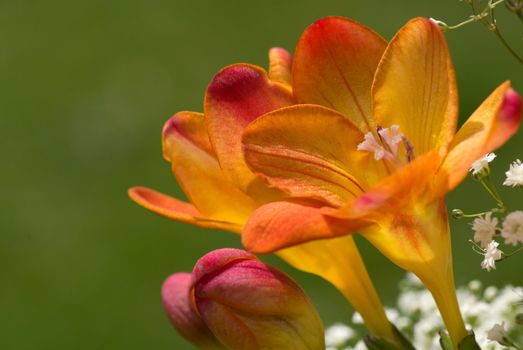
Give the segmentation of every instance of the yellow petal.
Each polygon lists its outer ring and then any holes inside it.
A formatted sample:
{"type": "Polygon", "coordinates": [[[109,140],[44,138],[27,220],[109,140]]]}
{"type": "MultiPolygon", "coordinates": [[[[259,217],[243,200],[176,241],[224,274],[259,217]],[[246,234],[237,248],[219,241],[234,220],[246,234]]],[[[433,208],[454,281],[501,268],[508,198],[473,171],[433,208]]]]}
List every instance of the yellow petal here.
{"type": "MultiPolygon", "coordinates": [[[[363,176],[363,169],[359,169],[352,159],[360,156],[362,152],[357,151],[357,145],[363,138],[362,133],[339,113],[323,107],[314,105],[295,105],[265,115],[249,125],[246,129],[242,138],[245,160],[253,171],[267,179],[271,184],[295,197],[308,197],[322,200],[334,206],[340,205],[363,192],[363,185],[352,175],[353,171],[363,176]]],[[[366,172],[372,172],[372,168],[368,168],[366,172]]]]}
{"type": "Polygon", "coordinates": [[[292,78],[291,74],[292,60],[291,54],[286,50],[282,48],[274,47],[269,50],[269,78],[274,81],[287,85],[290,90],[292,83],[292,78]]]}
{"type": "Polygon", "coordinates": [[[164,157],[170,160],[173,172],[185,193],[201,214],[208,218],[239,223],[245,222],[248,216],[255,207],[253,200],[231,183],[221,170],[208,138],[204,118],[202,114],[190,112],[182,112],[176,114],[166,122],[163,131],[163,143],[164,157]]]}
{"type": "Polygon", "coordinates": [[[277,254],[297,269],[318,275],[333,284],[347,299],[361,315],[370,333],[394,341],[394,338],[390,324],[385,315],[383,307],[351,235],[338,238],[314,241],[278,251],[277,254]]]}
{"type": "Polygon", "coordinates": [[[400,126],[400,130],[409,140],[414,148],[414,153],[418,156],[427,152],[432,149],[439,149],[443,154],[455,131],[458,114],[457,92],[454,71],[444,36],[438,26],[433,21],[423,18],[418,18],[410,21],[399,31],[389,44],[380,62],[373,85],[373,115],[377,124],[386,127],[396,124],[400,126]]]}
{"type": "Polygon", "coordinates": [[[364,132],[374,129],[371,113],[371,87],[375,71],[382,54],[386,46],[386,41],[370,29],[352,20],[341,17],[328,17],[319,20],[306,29],[299,40],[294,57],[293,66],[293,91],[299,102],[319,104],[336,110],[340,112],[364,132]]]}
{"type": "Polygon", "coordinates": [[[429,203],[423,202],[418,203],[414,202],[399,209],[390,212],[374,225],[361,231],[362,235],[385,256],[400,267],[417,275],[432,294],[437,304],[454,345],[458,344],[467,334],[460,312],[454,288],[450,235],[447,213],[443,198],[429,203]]]}
{"type": "Polygon", "coordinates": [[[521,119],[521,99],[517,93],[511,89],[509,82],[505,82],[496,89],[480,106],[471,116],[460,129],[452,141],[449,152],[445,159],[440,174],[446,174],[449,178],[449,189],[452,189],[460,183],[467,174],[473,162],[500,146],[510,138],[518,129],[521,119]]]}
{"type": "Polygon", "coordinates": [[[133,187],[128,190],[129,195],[136,203],[157,214],[170,219],[198,226],[210,228],[216,228],[238,233],[241,231],[242,225],[238,223],[210,219],[205,217],[192,205],[178,200],[172,197],[144,187],[133,187]]]}

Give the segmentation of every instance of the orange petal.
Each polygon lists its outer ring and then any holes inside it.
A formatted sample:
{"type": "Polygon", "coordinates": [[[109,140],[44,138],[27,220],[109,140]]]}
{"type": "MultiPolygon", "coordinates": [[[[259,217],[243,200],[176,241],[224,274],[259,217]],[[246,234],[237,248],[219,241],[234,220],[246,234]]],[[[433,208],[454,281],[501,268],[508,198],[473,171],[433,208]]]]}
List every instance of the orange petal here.
{"type": "Polygon", "coordinates": [[[255,177],[246,166],[241,149],[241,135],[245,127],[259,116],[284,106],[292,104],[292,95],[283,85],[270,81],[265,71],[260,67],[244,64],[237,64],[225,68],[216,75],[208,87],[205,99],[205,115],[210,139],[222,169],[229,178],[242,189],[246,190],[255,177]]]}
{"type": "Polygon", "coordinates": [[[386,41],[370,29],[354,21],[340,17],[328,17],[319,20],[306,29],[298,43],[294,57],[293,66],[293,91],[300,103],[311,103],[323,105],[341,112],[365,133],[374,128],[371,115],[371,87],[375,71],[386,45],[386,41]]]}
{"type": "Polygon", "coordinates": [[[178,200],[174,198],[158,192],[154,190],[143,187],[134,187],[129,189],[128,193],[132,200],[149,210],[157,214],[170,219],[198,226],[210,228],[216,228],[238,233],[241,231],[242,225],[237,223],[210,219],[203,217],[201,213],[192,205],[178,200]]]}
{"type": "Polygon", "coordinates": [[[322,238],[330,238],[350,233],[355,229],[364,226],[364,222],[356,220],[349,222],[324,215],[324,213],[335,209],[322,207],[320,203],[311,201],[281,201],[267,204],[258,208],[250,217],[242,233],[242,243],[250,251],[263,254],[322,238]]]}
{"type": "Polygon", "coordinates": [[[182,188],[190,200],[202,215],[209,218],[240,223],[245,222],[248,216],[255,207],[253,200],[237,188],[225,176],[220,168],[209,141],[203,115],[191,112],[181,112],[169,119],[166,123],[163,130],[163,143],[164,157],[170,160],[173,172],[182,188]]]}
{"type": "Polygon", "coordinates": [[[473,162],[505,143],[517,130],[521,121],[522,105],[520,96],[510,88],[510,82],[505,82],[496,89],[480,106],[471,116],[460,129],[452,141],[449,152],[444,161],[441,172],[447,174],[449,178],[449,188],[452,189],[458,185],[467,174],[473,162]]]}
{"type": "Polygon", "coordinates": [[[349,202],[337,211],[328,214],[339,218],[343,218],[347,220],[360,220],[364,219],[368,220],[379,221],[382,217],[393,214],[395,211],[402,210],[402,207],[416,203],[428,203],[445,195],[444,181],[447,179],[435,178],[437,170],[441,163],[441,158],[437,151],[432,151],[418,158],[413,161],[384,179],[371,189],[361,196],[349,202]]]}
{"type": "Polygon", "coordinates": [[[352,158],[359,156],[362,152],[357,151],[357,145],[363,138],[362,133],[339,113],[321,106],[311,105],[297,105],[277,110],[265,115],[249,125],[245,130],[242,140],[246,162],[254,172],[266,178],[274,186],[296,197],[306,197],[324,200],[333,205],[339,205],[363,192],[363,187],[351,173],[352,169],[361,173],[354,165],[352,158]]]}
{"type": "Polygon", "coordinates": [[[454,71],[444,36],[437,24],[428,19],[418,18],[410,21],[399,31],[389,44],[384,54],[377,71],[373,86],[373,115],[377,124],[386,127],[396,124],[400,126],[400,130],[409,140],[414,147],[414,153],[418,156],[432,149],[440,149],[444,151],[455,132],[458,113],[458,100],[454,71]]]}
{"type": "Polygon", "coordinates": [[[269,78],[274,81],[284,84],[288,85],[290,89],[292,83],[291,69],[292,63],[292,58],[290,53],[286,50],[282,48],[274,47],[269,50],[269,78]]]}

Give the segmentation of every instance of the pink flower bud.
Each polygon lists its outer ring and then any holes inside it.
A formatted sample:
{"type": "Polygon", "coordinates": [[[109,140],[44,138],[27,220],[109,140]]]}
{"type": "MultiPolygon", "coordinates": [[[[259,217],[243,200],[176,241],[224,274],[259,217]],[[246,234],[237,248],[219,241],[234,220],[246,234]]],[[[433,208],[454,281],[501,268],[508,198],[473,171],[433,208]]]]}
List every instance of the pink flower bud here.
{"type": "Polygon", "coordinates": [[[196,345],[198,348],[206,350],[219,350],[226,349],[214,336],[197,313],[194,308],[191,301],[190,293],[192,278],[191,273],[176,273],[167,278],[162,287],[162,298],[164,307],[169,319],[178,332],[186,339],[196,345]]]}
{"type": "Polygon", "coordinates": [[[291,279],[281,272],[263,263],[250,253],[236,249],[220,249],[207,254],[197,262],[193,271],[193,285],[194,301],[202,319],[215,336],[231,350],[283,349],[325,349],[323,326],[316,309],[300,287],[291,279]]]}

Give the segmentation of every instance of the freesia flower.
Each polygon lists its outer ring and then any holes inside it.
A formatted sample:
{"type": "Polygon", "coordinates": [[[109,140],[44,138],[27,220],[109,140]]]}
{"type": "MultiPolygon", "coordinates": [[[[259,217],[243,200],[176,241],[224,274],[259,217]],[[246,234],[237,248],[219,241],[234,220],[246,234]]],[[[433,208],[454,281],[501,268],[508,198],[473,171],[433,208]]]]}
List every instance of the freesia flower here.
{"type": "MultiPolygon", "coordinates": [[[[288,195],[271,187],[249,169],[243,158],[241,140],[242,131],[251,122],[267,112],[295,104],[291,83],[291,55],[281,48],[274,48],[269,51],[270,68],[268,73],[260,67],[246,64],[236,64],[222,69],[214,78],[207,89],[204,106],[204,114],[192,112],[179,112],[167,121],[163,129],[163,156],[171,164],[173,172],[191,203],[186,203],[148,188],[136,187],[129,189],[130,197],[144,207],[165,217],[199,226],[222,229],[240,234],[248,218],[256,208],[276,200],[284,200],[288,195]]],[[[394,333],[352,237],[348,236],[330,240],[321,240],[278,251],[278,255],[296,268],[321,276],[336,286],[362,315],[370,332],[393,341],[394,333]]],[[[354,25],[355,34],[361,32],[362,38],[353,41],[359,43],[357,49],[363,53],[372,52],[372,57],[378,57],[386,46],[384,41],[364,28],[354,25]],[[370,34],[372,41],[366,42],[370,34]]],[[[365,54],[357,54],[351,59],[354,65],[362,64],[365,69],[373,72],[377,65],[377,59],[367,63],[365,54]]]]}
{"type": "Polygon", "coordinates": [[[196,264],[192,273],[193,280],[191,295],[199,314],[212,333],[230,350],[282,349],[302,349],[325,350],[323,325],[315,307],[305,293],[293,280],[283,273],[263,263],[253,255],[242,250],[225,248],[213,251],[200,258],[196,264]]]}
{"type": "Polygon", "coordinates": [[[323,326],[316,309],[303,291],[295,282],[282,272],[263,263],[253,255],[243,250],[226,248],[216,250],[206,254],[196,263],[192,273],[176,273],[166,280],[162,288],[162,297],[165,309],[172,324],[182,336],[194,344],[200,349],[213,350],[302,349],[325,350],[323,326]]]}
{"type": "Polygon", "coordinates": [[[384,52],[368,49],[380,45],[376,34],[358,24],[342,18],[330,17],[314,23],[301,37],[294,56],[292,73],[293,93],[300,105],[284,107],[260,117],[248,125],[243,134],[243,148],[248,166],[275,187],[289,194],[294,199],[272,202],[260,207],[251,215],[242,235],[243,244],[253,252],[266,253],[317,239],[331,238],[359,232],[393,262],[418,276],[432,293],[455,345],[467,335],[455,296],[448,219],[443,197],[464,179],[473,162],[503,144],[518,128],[521,116],[521,99],[508,82],[503,83],[489,96],[456,133],[458,103],[455,76],[445,39],[439,27],[429,19],[417,18],[407,23],[390,42],[384,52]],[[375,62],[379,62],[377,70],[370,69],[375,62]]]}

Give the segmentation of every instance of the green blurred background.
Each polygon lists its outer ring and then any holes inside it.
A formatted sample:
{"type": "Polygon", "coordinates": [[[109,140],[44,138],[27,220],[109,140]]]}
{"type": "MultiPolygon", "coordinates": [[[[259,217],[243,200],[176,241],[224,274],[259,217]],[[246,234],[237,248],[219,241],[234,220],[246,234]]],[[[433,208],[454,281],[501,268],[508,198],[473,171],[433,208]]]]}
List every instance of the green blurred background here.
{"type": "MultiPolygon", "coordinates": [[[[154,216],[129,200],[125,191],[132,185],[147,185],[179,197],[183,196],[161,155],[160,134],[163,122],[177,110],[201,111],[205,86],[220,68],[234,62],[248,62],[267,66],[267,51],[272,45],[293,49],[302,30],[316,19],[328,15],[346,15],[369,26],[388,38],[412,16],[428,16],[455,23],[470,15],[467,6],[457,0],[419,1],[358,1],[344,0],[320,1],[102,0],[1,0],[0,5],[0,110],[2,135],[0,142],[2,196],[0,218],[0,349],[191,349],[173,330],[162,311],[159,290],[164,278],[175,271],[190,271],[197,257],[217,247],[239,247],[239,239],[231,234],[193,227],[154,216]]],[[[514,86],[523,92],[523,69],[483,26],[473,24],[447,34],[460,86],[461,121],[503,80],[512,78],[514,86]]],[[[490,284],[523,283],[521,255],[500,264],[495,272],[487,273],[479,268],[481,258],[470,249],[471,230],[467,222],[452,221],[457,284],[478,278],[490,284]]],[[[273,256],[265,260],[292,274],[314,299],[326,324],[336,321],[348,321],[353,311],[336,290],[318,278],[292,270],[273,256]]],[[[403,273],[358,239],[373,278],[386,305],[392,305],[397,295],[396,285],[403,273]]],[[[458,207],[468,211],[482,210],[494,205],[478,185],[469,180],[448,197],[449,208],[458,207]]],[[[523,136],[521,132],[500,151],[493,167],[495,179],[500,183],[511,159],[523,156],[523,136]]],[[[516,49],[523,53],[521,24],[500,6],[498,22],[516,49]]],[[[522,191],[501,189],[511,208],[523,209],[522,191]]]]}

